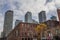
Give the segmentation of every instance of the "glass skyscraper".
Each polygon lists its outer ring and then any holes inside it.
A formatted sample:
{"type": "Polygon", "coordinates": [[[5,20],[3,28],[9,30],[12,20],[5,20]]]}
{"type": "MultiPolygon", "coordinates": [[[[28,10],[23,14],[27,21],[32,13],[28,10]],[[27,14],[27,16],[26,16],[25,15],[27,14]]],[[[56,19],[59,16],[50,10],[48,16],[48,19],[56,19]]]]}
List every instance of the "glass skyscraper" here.
{"type": "Polygon", "coordinates": [[[11,30],[12,30],[13,22],[13,11],[12,10],[8,10],[5,14],[4,22],[3,33],[3,37],[6,37],[11,30]]]}
{"type": "Polygon", "coordinates": [[[32,23],[32,13],[28,11],[25,15],[25,22],[30,23],[32,23]]]}
{"type": "Polygon", "coordinates": [[[38,15],[39,19],[39,23],[45,22],[46,20],[46,12],[45,11],[41,11],[38,15]]]}

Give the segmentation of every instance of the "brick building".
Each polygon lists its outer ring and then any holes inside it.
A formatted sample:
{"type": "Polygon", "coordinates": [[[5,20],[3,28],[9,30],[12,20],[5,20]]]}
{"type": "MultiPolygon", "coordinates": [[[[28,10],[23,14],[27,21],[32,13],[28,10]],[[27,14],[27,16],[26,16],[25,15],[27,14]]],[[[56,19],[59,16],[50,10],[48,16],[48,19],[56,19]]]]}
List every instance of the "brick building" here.
{"type": "Polygon", "coordinates": [[[60,9],[57,9],[57,12],[59,20],[60,22],[60,9]]]}
{"type": "MultiPolygon", "coordinates": [[[[10,33],[7,37],[7,40],[37,40],[37,36],[38,37],[37,35],[40,35],[35,31],[35,28],[38,27],[36,26],[40,24],[28,23],[26,23],[22,22],[18,24],[10,33]]],[[[60,36],[60,26],[58,21],[49,20],[43,23],[47,24],[47,29],[43,31],[41,32],[43,33],[39,32],[41,33],[40,37],[41,35],[40,39],[45,40],[43,39],[48,39],[48,37],[52,37],[49,39],[54,39],[52,38],[56,35],[60,36]]]]}
{"type": "Polygon", "coordinates": [[[52,40],[54,39],[54,36],[58,35],[56,36],[60,36],[60,26],[58,21],[50,20],[49,20],[45,22],[47,24],[47,28],[48,29],[44,30],[43,34],[44,32],[44,36],[42,33],[42,38],[40,39],[49,39],[50,38],[52,40]]]}
{"type": "Polygon", "coordinates": [[[7,40],[5,36],[4,38],[0,38],[0,40],[7,40]]]}
{"type": "Polygon", "coordinates": [[[7,37],[7,40],[25,40],[23,39],[28,40],[33,40],[34,36],[35,35],[36,35],[34,28],[35,29],[34,27],[37,27],[38,24],[28,23],[19,23],[18,26],[15,27],[7,37]]]}

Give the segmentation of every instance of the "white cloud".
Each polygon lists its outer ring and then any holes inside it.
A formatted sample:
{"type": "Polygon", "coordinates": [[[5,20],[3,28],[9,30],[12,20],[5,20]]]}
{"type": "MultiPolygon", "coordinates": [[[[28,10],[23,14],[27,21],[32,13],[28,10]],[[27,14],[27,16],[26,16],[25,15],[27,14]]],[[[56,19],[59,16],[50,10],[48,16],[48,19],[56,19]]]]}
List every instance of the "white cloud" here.
{"type": "MultiPolygon", "coordinates": [[[[24,14],[25,15],[27,11],[31,11],[33,16],[33,19],[37,18],[38,18],[37,14],[38,16],[37,12],[38,14],[41,10],[45,10],[48,9],[44,7],[44,5],[45,1],[43,0],[10,0],[9,2],[11,6],[11,9],[14,10],[15,10],[15,14],[18,15],[20,16],[15,16],[17,17],[14,18],[19,18],[20,17],[21,14],[24,18],[24,14]],[[16,5],[20,6],[18,7],[18,9],[16,5]],[[16,3],[18,4],[15,4],[16,3]],[[16,14],[16,12],[17,12],[17,13],[16,14]],[[36,18],[34,18],[34,17],[35,17],[36,18]],[[20,15],[19,15],[19,14],[20,14],[20,15]]],[[[37,20],[38,22],[38,19],[37,20]]]]}
{"type": "Polygon", "coordinates": [[[60,0],[55,0],[56,7],[59,8],[60,8],[60,0]]]}
{"type": "MultiPolygon", "coordinates": [[[[19,13],[22,15],[23,15],[27,12],[25,11],[31,11],[34,17],[33,18],[36,16],[38,19],[37,14],[38,16],[37,12],[38,14],[41,10],[45,10],[47,13],[51,11],[55,13],[56,14],[54,11],[56,10],[55,4],[54,0],[46,5],[47,6],[44,5],[46,1],[47,0],[11,0],[9,1],[11,5],[11,7],[12,9],[17,11],[17,15],[19,13]],[[17,6],[16,5],[19,5],[18,6],[18,9],[17,6]],[[16,4],[15,6],[15,3],[18,3],[16,4]],[[21,11],[23,13],[20,13],[21,11]],[[19,10],[20,12],[18,12],[19,10]]],[[[49,17],[48,16],[48,18],[49,18],[49,17]]]]}

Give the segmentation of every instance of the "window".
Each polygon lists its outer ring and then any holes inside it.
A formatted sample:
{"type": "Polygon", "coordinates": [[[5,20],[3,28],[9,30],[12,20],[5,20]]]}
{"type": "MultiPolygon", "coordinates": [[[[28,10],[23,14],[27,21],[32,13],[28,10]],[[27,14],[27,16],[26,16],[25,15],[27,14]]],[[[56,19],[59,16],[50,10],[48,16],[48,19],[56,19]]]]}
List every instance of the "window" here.
{"type": "Polygon", "coordinates": [[[56,28],[56,33],[57,35],[58,31],[56,28]]]}
{"type": "Polygon", "coordinates": [[[30,40],[30,38],[27,39],[30,40]]]}
{"type": "Polygon", "coordinates": [[[51,33],[52,32],[48,31],[48,35],[50,38],[51,34],[51,33]]]}
{"type": "Polygon", "coordinates": [[[42,37],[45,37],[44,32],[42,32],[42,37]]]}
{"type": "Polygon", "coordinates": [[[60,31],[59,29],[59,33],[60,35],[60,31]]]}
{"type": "Polygon", "coordinates": [[[15,33],[16,36],[20,35],[19,34],[18,30],[16,30],[15,33]]]}
{"type": "Polygon", "coordinates": [[[24,38],[21,39],[24,40],[24,38]]]}
{"type": "Polygon", "coordinates": [[[27,38],[24,39],[27,40],[27,38]]]}
{"type": "Polygon", "coordinates": [[[24,25],[25,24],[22,24],[22,28],[24,25]]]}
{"type": "Polygon", "coordinates": [[[56,33],[58,36],[59,32],[59,29],[56,29],[56,33]]]}
{"type": "Polygon", "coordinates": [[[22,38],[22,40],[27,40],[27,38],[22,38]]]}

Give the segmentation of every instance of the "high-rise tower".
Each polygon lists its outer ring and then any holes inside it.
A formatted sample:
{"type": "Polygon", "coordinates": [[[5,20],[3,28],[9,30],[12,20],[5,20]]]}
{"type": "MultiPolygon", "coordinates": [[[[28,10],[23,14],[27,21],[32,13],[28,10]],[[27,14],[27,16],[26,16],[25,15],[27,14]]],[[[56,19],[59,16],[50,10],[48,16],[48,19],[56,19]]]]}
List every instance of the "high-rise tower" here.
{"type": "Polygon", "coordinates": [[[12,10],[8,10],[5,14],[4,22],[3,33],[3,37],[5,37],[9,34],[7,33],[10,33],[11,29],[12,31],[13,21],[13,11],[12,10]]]}
{"type": "Polygon", "coordinates": [[[15,22],[15,26],[17,26],[20,22],[24,22],[21,20],[16,20],[15,22]]]}
{"type": "Polygon", "coordinates": [[[41,11],[38,16],[39,18],[39,23],[45,22],[46,20],[46,12],[45,11],[41,11]]]}

